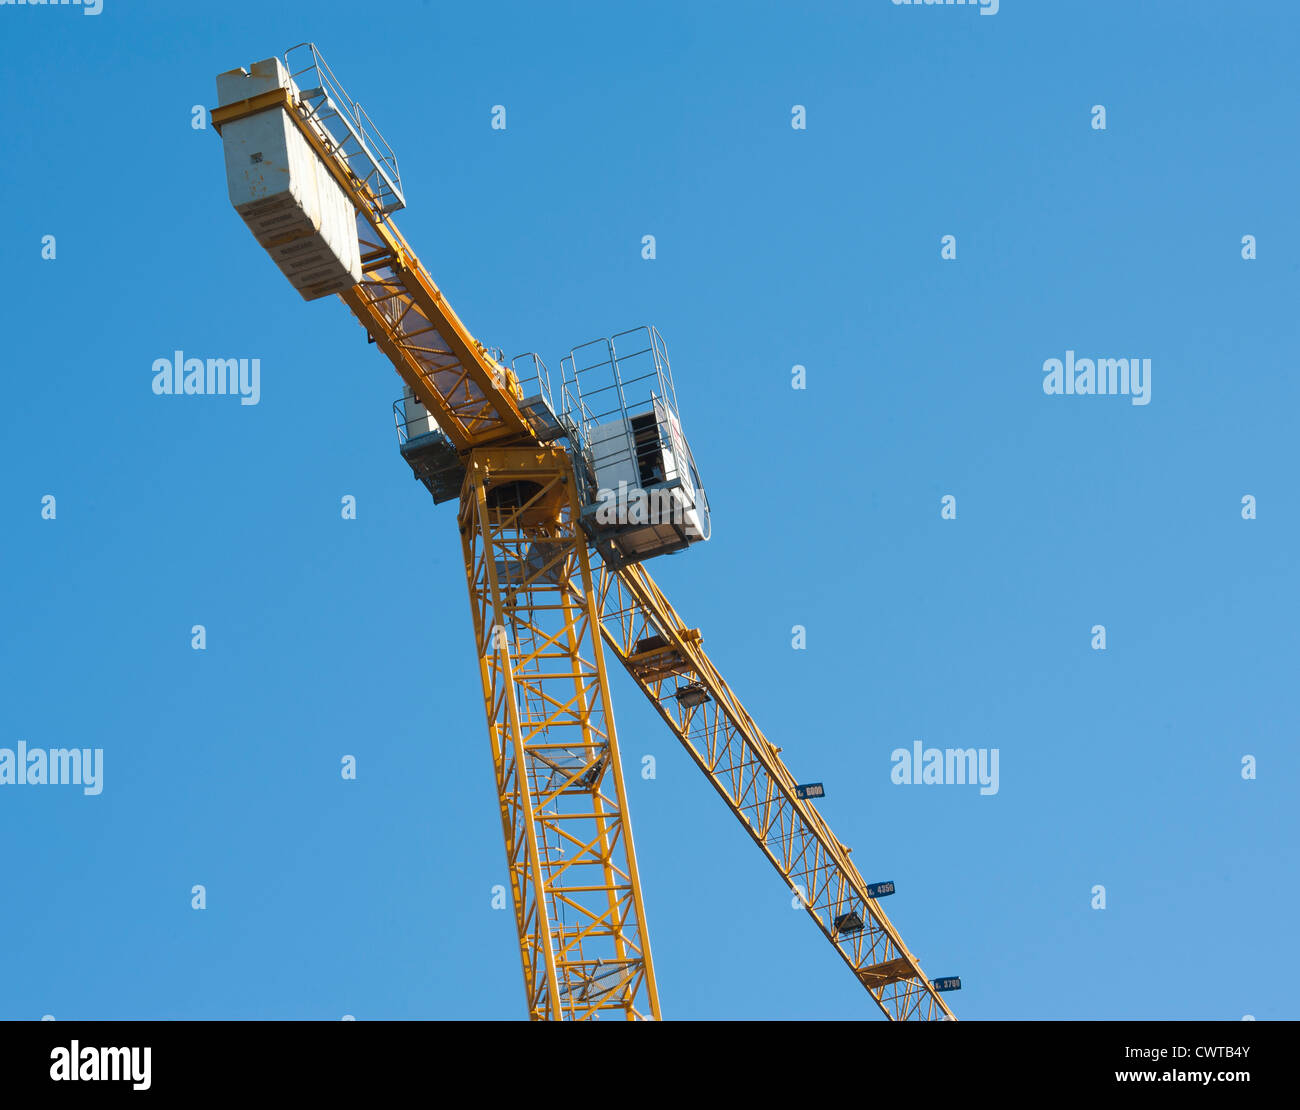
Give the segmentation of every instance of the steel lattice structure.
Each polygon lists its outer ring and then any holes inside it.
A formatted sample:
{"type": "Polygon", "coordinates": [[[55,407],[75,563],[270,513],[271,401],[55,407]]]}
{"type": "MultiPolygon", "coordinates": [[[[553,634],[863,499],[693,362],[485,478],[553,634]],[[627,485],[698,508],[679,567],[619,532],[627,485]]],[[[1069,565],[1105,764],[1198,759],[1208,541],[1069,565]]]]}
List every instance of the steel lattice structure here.
{"type": "MultiPolygon", "coordinates": [[[[641,565],[600,562],[579,491],[590,479],[575,426],[524,397],[518,378],[469,333],[400,233],[391,214],[404,204],[394,156],[309,43],[310,58],[300,70],[271,58],[254,66],[253,95],[225,101],[211,114],[215,129],[281,112],[355,211],[360,278],[339,293],[449,445],[427,473],[407,459],[438,500],[450,500],[460,488],[459,524],[529,1017],[535,1019],[591,1019],[606,1013],[634,1020],[661,1017],[606,669],[606,650],[619,660],[838,953],[887,1017],[894,1020],[952,1019],[953,1015],[864,882],[849,855],[810,801],[797,795],[792,775],[704,651],[700,633],[684,623],[641,565]],[[269,73],[280,73],[278,87],[264,88],[269,73]]],[[[272,254],[294,238],[258,234],[272,254]]],[[[241,68],[222,77],[251,76],[241,68]]]]}
{"type": "Polygon", "coordinates": [[[518,932],[529,1015],[534,1018],[589,1018],[613,1009],[629,1018],[660,1017],[652,960],[644,934],[644,914],[607,678],[586,536],[579,527],[570,460],[562,449],[514,448],[473,452],[461,501],[460,528],[518,932]]]}
{"type": "Polygon", "coordinates": [[[802,902],[808,914],[887,1016],[894,1020],[930,1020],[953,1016],[875,899],[843,846],[809,801],[796,797],[794,778],[704,651],[700,631],[687,627],[642,566],[634,565],[614,571],[602,568],[600,579],[601,629],[613,652],[746,830],[802,902]]]}

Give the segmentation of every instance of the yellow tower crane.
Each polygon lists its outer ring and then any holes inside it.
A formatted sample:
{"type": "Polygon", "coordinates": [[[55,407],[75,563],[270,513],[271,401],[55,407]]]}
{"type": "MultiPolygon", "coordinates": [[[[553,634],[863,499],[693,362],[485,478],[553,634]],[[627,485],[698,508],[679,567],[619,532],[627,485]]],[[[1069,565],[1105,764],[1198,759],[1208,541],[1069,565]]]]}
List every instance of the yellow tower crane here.
{"type": "Polygon", "coordinates": [[[563,405],[554,407],[546,366],[533,354],[506,361],[472,337],[398,230],[392,214],[405,205],[396,158],[364,111],[348,97],[313,44],[303,43],[282,55],[219,75],[214,126],[222,136],[231,202],[262,245],[306,300],[339,295],[398,372],[406,389],[395,409],[402,455],[438,502],[455,498],[529,1014],[532,1019],[660,1018],[660,1009],[607,674],[608,657],[624,667],[883,1013],[892,1020],[953,1019],[941,993],[961,986],[958,980],[929,980],[878,903],[894,884],[868,884],[809,799],[819,791],[799,785],[704,651],[700,632],[683,621],[646,571],[643,560],[708,538],[708,506],[681,424],[663,339],[649,326],[577,348],[563,361],[563,405]]]}

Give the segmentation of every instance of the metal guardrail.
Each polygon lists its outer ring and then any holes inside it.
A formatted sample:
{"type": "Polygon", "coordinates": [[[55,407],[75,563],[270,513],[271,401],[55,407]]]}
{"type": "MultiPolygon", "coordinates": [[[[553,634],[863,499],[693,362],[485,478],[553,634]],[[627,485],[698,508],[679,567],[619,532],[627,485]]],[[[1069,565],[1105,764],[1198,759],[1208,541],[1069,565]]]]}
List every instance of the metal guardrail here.
{"type": "Polygon", "coordinates": [[[594,340],[574,348],[562,362],[563,417],[579,436],[578,448],[585,457],[593,474],[611,465],[630,462],[638,472],[647,454],[653,456],[660,441],[671,450],[673,465],[670,472],[657,475],[658,483],[685,481],[700,498],[700,507],[707,520],[708,508],[691,450],[681,427],[673,378],[664,342],[655,327],[647,325],[604,339],[594,340]],[[652,421],[656,429],[645,444],[638,444],[632,424],[652,421]],[[596,441],[594,429],[620,422],[623,431],[596,441]]]}
{"type": "Polygon", "coordinates": [[[564,413],[574,421],[585,434],[590,428],[616,416],[651,411],[653,399],[665,402],[675,415],[678,411],[674,384],[664,342],[655,328],[647,325],[624,332],[607,339],[597,339],[574,348],[561,364],[564,413]]]}
{"type": "MultiPolygon", "coordinates": [[[[545,364],[537,354],[530,352],[517,356],[507,364],[504,354],[500,348],[486,347],[484,352],[506,373],[512,374],[515,382],[503,388],[508,388],[513,392],[517,390],[521,399],[541,398],[547,410],[554,412],[549,371],[545,364]]],[[[393,401],[393,414],[400,447],[411,439],[411,425],[428,417],[429,413],[421,407],[421,415],[408,419],[405,409],[409,399],[404,396],[393,401]]],[[[536,423],[536,415],[530,411],[526,414],[536,423]]]]}
{"type": "Polygon", "coordinates": [[[305,42],[290,48],[282,57],[295,87],[299,90],[300,102],[333,154],[338,156],[379,201],[381,212],[388,214],[406,207],[395,153],[361,106],[349,96],[313,43],[305,42]]]}

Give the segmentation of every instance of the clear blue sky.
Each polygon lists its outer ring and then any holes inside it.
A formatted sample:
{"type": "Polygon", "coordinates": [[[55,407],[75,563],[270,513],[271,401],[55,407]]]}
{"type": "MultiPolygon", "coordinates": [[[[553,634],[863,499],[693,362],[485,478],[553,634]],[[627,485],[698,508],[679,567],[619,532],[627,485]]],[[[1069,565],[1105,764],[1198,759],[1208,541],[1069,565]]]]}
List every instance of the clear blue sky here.
{"type": "MultiPolygon", "coordinates": [[[[799,778],[827,783],[822,810],[867,877],[898,882],[887,909],[930,974],[962,976],[961,1018],[1294,1018],[1297,812],[1297,238],[1297,10],[1278,4],[1003,1],[998,15],[870,0],[809,4],[395,4],[364,15],[354,2],[189,4],[104,0],[104,10],[0,7],[0,89],[8,171],[0,182],[7,390],[0,412],[0,746],[104,748],[104,791],[0,786],[2,1018],[515,1018],[524,1011],[512,919],[489,904],[505,868],[452,505],[435,507],[398,456],[389,409],[400,383],[340,301],[302,302],[228,206],[219,137],[191,128],[191,106],[215,104],[214,75],[312,38],[398,151],[407,190],[401,229],[481,340],[557,363],[573,344],[652,321],[668,341],[685,425],[715,510],[712,542],[651,567],[799,778]],[[153,395],[150,365],[173,353],[261,358],[261,404],[153,395]],[[1066,354],[1152,359],[1152,401],[1044,395],[1042,364],[1066,354]],[[891,784],[890,752],[914,743],[1000,750],[1000,790],[891,784]],[[190,650],[191,625],[207,626],[207,651],[190,650]],[[357,756],[359,780],[341,781],[342,755],[357,756]],[[340,519],[342,495],[357,497],[358,520],[340,519]]],[[[659,777],[628,784],[665,1017],[877,1019],[878,1013],[624,675],[614,687],[626,764],[655,753],[659,777]]]]}

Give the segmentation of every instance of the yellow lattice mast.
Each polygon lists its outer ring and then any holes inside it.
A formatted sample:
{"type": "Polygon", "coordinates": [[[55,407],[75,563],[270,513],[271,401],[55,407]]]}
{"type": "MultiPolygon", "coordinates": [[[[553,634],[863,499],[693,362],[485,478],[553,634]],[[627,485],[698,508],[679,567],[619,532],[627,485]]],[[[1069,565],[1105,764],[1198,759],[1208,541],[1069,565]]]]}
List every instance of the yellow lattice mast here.
{"type": "Polygon", "coordinates": [[[461,501],[460,524],[529,1010],[533,1018],[582,1018],[615,1009],[629,1018],[660,1016],[627,809],[624,782],[607,682],[594,583],[568,454],[560,447],[481,449],[471,452],[461,501]]]}
{"type": "Polygon", "coordinates": [[[313,45],[304,43],[283,55],[220,75],[213,124],[222,135],[231,199],[244,221],[306,300],[338,294],[396,369],[406,389],[395,410],[403,456],[437,501],[456,500],[529,1016],[534,1019],[659,1018],[660,1012],[606,669],[607,651],[624,666],[883,1012],[894,1020],[952,1018],[948,1008],[877,903],[882,888],[869,886],[703,650],[700,634],[684,624],[644,570],[643,560],[708,538],[708,507],[682,428],[663,341],[651,327],[577,347],[564,362],[564,405],[553,406],[547,369],[534,355],[506,362],[471,336],[397,229],[392,214],[405,205],[396,159],[363,110],[347,96],[313,45]]]}

